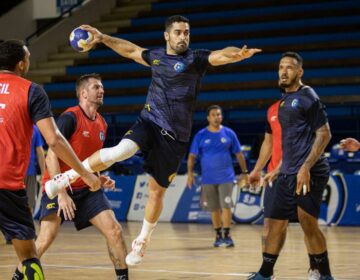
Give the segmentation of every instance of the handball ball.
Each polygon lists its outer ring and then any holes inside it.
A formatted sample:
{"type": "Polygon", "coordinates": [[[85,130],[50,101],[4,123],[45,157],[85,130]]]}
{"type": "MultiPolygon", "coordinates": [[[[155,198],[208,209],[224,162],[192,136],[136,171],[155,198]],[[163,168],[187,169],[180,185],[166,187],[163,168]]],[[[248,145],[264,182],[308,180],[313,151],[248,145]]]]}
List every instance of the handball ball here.
{"type": "Polygon", "coordinates": [[[69,38],[71,47],[75,50],[79,52],[86,52],[90,50],[92,48],[87,44],[93,39],[93,35],[89,32],[79,27],[76,27],[71,33],[69,38]]]}

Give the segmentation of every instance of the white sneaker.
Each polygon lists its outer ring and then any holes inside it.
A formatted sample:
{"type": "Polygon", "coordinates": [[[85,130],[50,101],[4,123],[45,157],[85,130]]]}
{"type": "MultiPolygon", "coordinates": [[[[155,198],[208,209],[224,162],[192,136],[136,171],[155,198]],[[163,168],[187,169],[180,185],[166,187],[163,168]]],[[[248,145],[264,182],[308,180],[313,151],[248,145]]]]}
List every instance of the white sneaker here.
{"type": "Polygon", "coordinates": [[[57,196],[60,190],[66,188],[66,187],[70,187],[71,189],[70,182],[68,176],[62,173],[54,176],[53,179],[50,180],[45,183],[45,191],[47,195],[50,199],[52,199],[57,196]]]}
{"type": "Polygon", "coordinates": [[[320,274],[318,270],[317,269],[311,270],[313,269],[309,269],[308,276],[308,280],[320,280],[321,275],[320,274]]]}
{"type": "Polygon", "coordinates": [[[145,251],[148,241],[148,240],[136,238],[132,243],[132,250],[126,257],[126,264],[130,266],[132,266],[137,265],[141,263],[144,256],[145,251]]]}

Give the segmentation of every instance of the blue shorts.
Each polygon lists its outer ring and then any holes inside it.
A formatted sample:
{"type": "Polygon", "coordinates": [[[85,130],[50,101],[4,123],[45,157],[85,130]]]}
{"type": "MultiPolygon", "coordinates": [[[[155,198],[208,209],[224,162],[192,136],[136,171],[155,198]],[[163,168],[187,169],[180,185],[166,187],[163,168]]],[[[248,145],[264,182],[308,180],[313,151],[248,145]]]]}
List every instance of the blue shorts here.
{"type": "Polygon", "coordinates": [[[7,241],[8,240],[16,239],[23,240],[31,240],[35,238],[35,229],[34,225],[31,211],[28,202],[28,198],[25,190],[13,191],[8,190],[0,189],[0,229],[3,233],[7,241]]]}
{"type": "MultiPolygon", "coordinates": [[[[90,220],[101,212],[112,208],[102,189],[92,192],[87,188],[83,188],[85,189],[74,190],[72,194],[69,190],[68,193],[73,200],[76,206],[75,217],[73,221],[77,230],[80,230],[85,228],[91,226],[90,220]]],[[[58,210],[58,206],[57,197],[51,200],[44,191],[42,198],[41,205],[40,221],[45,218],[45,217],[55,213],[56,214],[58,210]]],[[[63,223],[64,217],[61,211],[61,217],[63,223]]]]}
{"type": "Polygon", "coordinates": [[[175,177],[182,159],[185,155],[188,147],[188,142],[182,142],[175,140],[174,135],[168,132],[169,135],[162,135],[162,128],[158,126],[154,123],[145,119],[139,118],[136,122],[125,135],[124,138],[132,140],[137,143],[144,154],[145,159],[144,170],[153,177],[160,186],[167,188],[175,177]]]}
{"type": "Polygon", "coordinates": [[[292,220],[297,214],[297,206],[298,206],[313,217],[318,218],[320,213],[320,208],[322,199],[322,195],[325,188],[328,182],[329,176],[317,177],[319,176],[311,176],[310,188],[310,192],[304,196],[305,195],[297,195],[296,192],[297,178],[297,174],[292,175],[280,174],[277,180],[275,194],[273,198],[276,203],[273,203],[270,212],[270,218],[282,220],[292,220]]]}

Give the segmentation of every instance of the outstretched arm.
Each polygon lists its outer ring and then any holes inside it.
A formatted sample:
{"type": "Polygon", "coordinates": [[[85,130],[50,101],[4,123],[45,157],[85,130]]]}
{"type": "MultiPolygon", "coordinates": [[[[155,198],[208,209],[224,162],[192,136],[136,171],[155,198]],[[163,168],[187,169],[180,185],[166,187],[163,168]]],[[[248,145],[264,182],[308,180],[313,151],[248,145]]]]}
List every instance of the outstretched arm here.
{"type": "Polygon", "coordinates": [[[209,56],[209,63],[213,66],[217,66],[232,63],[238,62],[245,59],[252,57],[255,54],[262,51],[261,49],[254,48],[248,49],[246,45],[245,44],[242,48],[234,47],[227,47],[223,49],[211,52],[209,56]]]}
{"type": "Polygon", "coordinates": [[[143,60],[142,56],[142,52],[147,49],[138,46],[129,41],[122,39],[110,36],[102,33],[97,29],[91,26],[87,25],[82,25],[81,28],[93,34],[93,40],[88,43],[91,47],[99,43],[103,43],[104,44],[122,56],[133,60],[138,63],[142,64],[146,66],[149,66],[147,62],[143,60]]]}

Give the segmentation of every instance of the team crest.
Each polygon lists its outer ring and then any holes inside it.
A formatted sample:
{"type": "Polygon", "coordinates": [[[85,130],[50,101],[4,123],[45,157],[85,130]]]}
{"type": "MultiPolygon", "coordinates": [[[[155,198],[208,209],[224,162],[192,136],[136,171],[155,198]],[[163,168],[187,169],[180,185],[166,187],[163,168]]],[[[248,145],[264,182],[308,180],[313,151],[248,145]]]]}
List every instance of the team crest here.
{"type": "Polygon", "coordinates": [[[105,141],[105,135],[103,131],[100,131],[99,133],[99,137],[102,143],[103,142],[105,141]]]}
{"type": "Polygon", "coordinates": [[[222,137],[221,140],[222,143],[226,143],[227,142],[226,138],[222,137]]]}
{"type": "Polygon", "coordinates": [[[296,108],[298,106],[299,102],[299,100],[298,99],[294,99],[291,103],[291,107],[294,108],[296,108]]]}
{"type": "Polygon", "coordinates": [[[174,70],[179,73],[183,72],[185,69],[185,64],[181,62],[177,62],[174,66],[174,70]]]}

